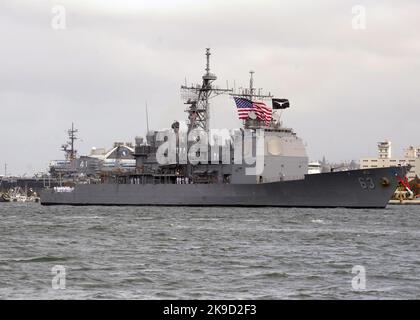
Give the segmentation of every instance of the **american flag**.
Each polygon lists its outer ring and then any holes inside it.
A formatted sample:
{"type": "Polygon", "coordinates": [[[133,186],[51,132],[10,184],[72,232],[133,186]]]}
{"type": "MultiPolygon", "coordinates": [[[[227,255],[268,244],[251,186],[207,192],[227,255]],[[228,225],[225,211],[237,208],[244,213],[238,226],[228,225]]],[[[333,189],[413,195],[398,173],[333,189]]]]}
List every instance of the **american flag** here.
{"type": "Polygon", "coordinates": [[[265,121],[267,123],[271,121],[272,119],[272,109],[268,108],[265,103],[261,102],[255,102],[248,99],[236,97],[234,97],[234,98],[237,108],[239,119],[248,119],[249,113],[250,111],[254,111],[258,119],[265,121]]]}

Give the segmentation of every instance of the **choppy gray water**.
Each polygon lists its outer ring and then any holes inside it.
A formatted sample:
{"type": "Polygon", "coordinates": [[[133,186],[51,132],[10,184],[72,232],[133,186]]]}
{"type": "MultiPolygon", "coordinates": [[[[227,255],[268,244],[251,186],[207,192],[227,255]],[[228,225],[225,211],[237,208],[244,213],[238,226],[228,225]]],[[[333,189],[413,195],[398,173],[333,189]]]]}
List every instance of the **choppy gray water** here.
{"type": "Polygon", "coordinates": [[[90,207],[44,207],[34,204],[0,204],[0,299],[103,299],[107,298],[166,299],[355,299],[420,298],[420,206],[391,206],[384,210],[248,208],[90,207]],[[362,265],[366,271],[366,290],[358,292],[352,289],[352,267],[362,265]],[[53,275],[50,268],[60,264],[66,269],[66,290],[52,290],[53,275]]]}

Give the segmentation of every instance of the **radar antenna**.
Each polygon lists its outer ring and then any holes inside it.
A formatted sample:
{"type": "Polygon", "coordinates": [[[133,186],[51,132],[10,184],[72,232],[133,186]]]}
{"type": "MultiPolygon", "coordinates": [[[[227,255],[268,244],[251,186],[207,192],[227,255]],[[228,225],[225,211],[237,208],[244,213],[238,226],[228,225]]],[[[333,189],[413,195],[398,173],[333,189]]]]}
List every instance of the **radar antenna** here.
{"type": "Polygon", "coordinates": [[[258,90],[258,93],[256,93],[256,88],[254,88],[254,77],[255,71],[249,71],[250,75],[249,88],[240,90],[240,93],[233,93],[229,95],[236,97],[241,97],[246,98],[252,101],[257,100],[271,99],[275,96],[273,96],[270,91],[268,94],[263,94],[261,89],[258,90]]]}
{"type": "Polygon", "coordinates": [[[146,100],[145,104],[146,120],[146,130],[147,128],[146,136],[149,132],[149,122],[148,109],[148,105],[146,100]]]}

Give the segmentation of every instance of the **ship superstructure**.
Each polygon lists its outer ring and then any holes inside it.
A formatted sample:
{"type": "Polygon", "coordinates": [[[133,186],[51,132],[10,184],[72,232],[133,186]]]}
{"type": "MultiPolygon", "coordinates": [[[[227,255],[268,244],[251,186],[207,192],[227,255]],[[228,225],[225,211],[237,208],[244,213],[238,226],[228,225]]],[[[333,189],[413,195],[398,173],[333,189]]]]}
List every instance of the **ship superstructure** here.
{"type": "Polygon", "coordinates": [[[186,158],[186,154],[197,141],[197,139],[192,139],[185,141],[192,131],[198,132],[202,131],[209,141],[212,136],[209,123],[210,119],[210,98],[222,94],[228,94],[232,97],[242,97],[252,101],[260,101],[274,98],[271,94],[265,95],[260,92],[256,93],[253,83],[253,72],[251,71],[250,88],[235,94],[232,89],[223,89],[215,88],[211,85],[217,78],[215,74],[210,72],[210,50],[206,49],[207,62],[202,84],[194,86],[182,86],[183,96],[187,105],[187,131],[182,133],[179,122],[175,121],[172,125],[168,136],[172,133],[176,135],[176,161],[163,165],[159,165],[155,154],[165,139],[158,141],[157,136],[163,132],[149,132],[144,142],[141,138],[136,140],[136,145],[137,173],[126,178],[145,183],[176,183],[176,181],[188,181],[194,183],[222,183],[245,184],[259,183],[303,179],[308,169],[308,159],[304,145],[302,141],[291,128],[283,127],[276,109],[272,119],[268,122],[259,119],[251,112],[245,120],[241,129],[233,132],[228,140],[223,145],[217,144],[218,150],[211,150],[213,146],[209,143],[209,148],[200,150],[199,158],[203,160],[195,164],[188,163],[180,164],[182,158],[186,158]],[[255,133],[258,129],[262,132],[264,141],[264,170],[260,174],[250,175],[245,172],[248,166],[244,161],[237,163],[233,157],[235,150],[241,150],[244,159],[244,140],[245,130],[252,135],[250,145],[254,146],[250,152],[255,155],[256,151],[255,133]],[[182,141],[184,148],[180,147],[182,141]]]}

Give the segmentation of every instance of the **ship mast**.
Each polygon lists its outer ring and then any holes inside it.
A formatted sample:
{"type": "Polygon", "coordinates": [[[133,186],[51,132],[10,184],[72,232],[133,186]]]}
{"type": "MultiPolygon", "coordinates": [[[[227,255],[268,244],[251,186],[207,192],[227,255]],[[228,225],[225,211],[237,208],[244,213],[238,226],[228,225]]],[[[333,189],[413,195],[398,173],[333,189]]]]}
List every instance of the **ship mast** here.
{"type": "Polygon", "coordinates": [[[254,89],[255,90],[253,86],[253,75],[255,72],[251,70],[249,73],[250,73],[250,100],[252,101],[254,93],[254,89]]]}
{"type": "Polygon", "coordinates": [[[72,124],[72,128],[67,131],[68,135],[68,139],[67,143],[62,145],[62,149],[65,153],[66,160],[68,160],[72,161],[76,159],[77,151],[76,149],[75,151],[75,141],[78,139],[76,135],[78,133],[78,129],[75,129],[74,124],[73,122],[72,124]]]}
{"type": "MultiPolygon", "coordinates": [[[[254,74],[255,72],[251,70],[250,72],[249,88],[240,90],[240,93],[231,93],[230,95],[234,97],[239,97],[247,99],[251,101],[256,101],[260,102],[266,99],[272,99],[273,97],[270,92],[267,94],[262,93],[262,89],[259,89],[257,94],[254,85],[254,74]]],[[[243,124],[245,128],[258,128],[266,126],[266,122],[261,120],[257,119],[254,112],[250,112],[247,119],[244,119],[243,124]]]]}
{"type": "Polygon", "coordinates": [[[147,100],[145,104],[146,118],[146,127],[147,129],[146,136],[149,132],[149,122],[148,109],[147,100]]]}
{"type": "Polygon", "coordinates": [[[185,85],[180,87],[183,93],[183,97],[186,101],[185,104],[189,105],[187,110],[189,122],[188,125],[188,131],[199,128],[209,133],[210,125],[210,105],[209,100],[214,97],[224,93],[233,92],[233,90],[228,88],[224,89],[215,88],[211,84],[217,79],[216,75],[210,72],[210,48],[206,48],[206,64],[205,73],[202,77],[203,80],[202,85],[190,86],[185,85]]]}
{"type": "Polygon", "coordinates": [[[241,97],[246,98],[252,101],[257,100],[271,99],[275,96],[271,95],[271,92],[265,94],[261,93],[261,89],[258,90],[258,93],[256,93],[256,89],[254,86],[254,76],[255,72],[251,70],[250,72],[249,70],[250,76],[249,87],[250,88],[241,90],[241,93],[234,93],[229,95],[236,97],[241,97]]]}

